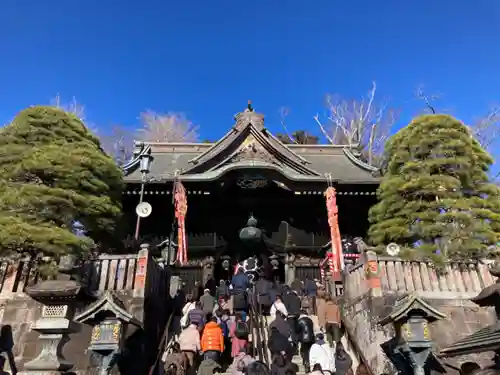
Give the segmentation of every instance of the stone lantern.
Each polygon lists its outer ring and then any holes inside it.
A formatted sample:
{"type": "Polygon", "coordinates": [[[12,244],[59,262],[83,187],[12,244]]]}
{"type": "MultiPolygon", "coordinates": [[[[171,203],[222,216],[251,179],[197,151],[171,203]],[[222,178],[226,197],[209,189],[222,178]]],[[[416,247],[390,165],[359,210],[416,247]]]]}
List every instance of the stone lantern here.
{"type": "Polygon", "coordinates": [[[39,339],[41,342],[42,349],[39,355],[34,359],[26,363],[24,367],[27,372],[64,373],[73,368],[73,364],[66,360],[62,353],[64,345],[69,341],[69,334],[74,333],[79,331],[79,325],[72,320],[76,308],[79,303],[88,303],[92,298],[85,291],[81,284],[74,280],[47,280],[40,282],[33,286],[25,288],[26,293],[32,298],[43,305],[40,319],[34,323],[33,330],[39,332],[39,339]]]}
{"type": "Polygon", "coordinates": [[[438,320],[446,318],[446,316],[415,295],[409,295],[397,302],[391,314],[379,321],[379,324],[384,326],[392,323],[395,333],[395,337],[387,343],[382,344],[382,348],[401,373],[412,373],[416,375],[425,375],[424,367],[432,353],[433,345],[433,341],[430,334],[429,324],[438,320]]]}
{"type": "Polygon", "coordinates": [[[140,321],[127,311],[122,301],[112,291],[106,291],[100,299],[91,305],[84,311],[75,317],[75,321],[84,324],[92,325],[91,339],[88,348],[99,360],[100,364],[100,375],[107,375],[118,362],[123,354],[124,349],[125,339],[133,334],[138,329],[142,329],[142,325],[140,321]]]}

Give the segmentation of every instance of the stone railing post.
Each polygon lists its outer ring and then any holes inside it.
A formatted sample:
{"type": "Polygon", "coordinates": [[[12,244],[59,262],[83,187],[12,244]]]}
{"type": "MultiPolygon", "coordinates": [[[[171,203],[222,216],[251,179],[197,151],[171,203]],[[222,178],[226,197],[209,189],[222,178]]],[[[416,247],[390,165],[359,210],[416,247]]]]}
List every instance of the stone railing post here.
{"type": "Polygon", "coordinates": [[[140,244],[141,249],[138,253],[137,258],[137,263],[135,275],[134,288],[134,297],[145,297],[146,279],[148,270],[149,254],[149,244],[140,244]]]}
{"type": "Polygon", "coordinates": [[[376,253],[372,251],[366,251],[366,257],[365,272],[368,292],[371,297],[381,297],[382,295],[380,267],[378,262],[378,258],[376,253]]]}
{"type": "Polygon", "coordinates": [[[285,255],[284,262],[285,278],[285,282],[287,285],[291,285],[291,283],[295,280],[296,274],[296,268],[294,263],[295,261],[295,255],[288,253],[285,255]]]}
{"type": "Polygon", "coordinates": [[[330,271],[326,271],[325,274],[325,284],[326,291],[329,296],[333,298],[336,297],[336,287],[335,282],[330,271]]]}
{"type": "Polygon", "coordinates": [[[203,286],[205,286],[210,279],[213,278],[214,274],[214,267],[215,261],[214,257],[208,256],[203,260],[202,265],[203,269],[202,270],[202,278],[203,286]]]}
{"type": "Polygon", "coordinates": [[[183,285],[182,279],[178,276],[172,275],[171,277],[170,275],[169,292],[169,293],[172,299],[173,298],[176,296],[178,290],[182,288],[182,283],[183,285]]]}

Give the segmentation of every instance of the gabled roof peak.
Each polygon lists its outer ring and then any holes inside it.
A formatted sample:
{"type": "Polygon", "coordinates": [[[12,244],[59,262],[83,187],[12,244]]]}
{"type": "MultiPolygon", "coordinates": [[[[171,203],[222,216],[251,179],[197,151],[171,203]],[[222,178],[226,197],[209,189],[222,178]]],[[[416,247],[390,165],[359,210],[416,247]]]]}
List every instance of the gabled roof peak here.
{"type": "Polygon", "coordinates": [[[128,312],[122,300],[112,291],[105,291],[98,300],[89,306],[82,312],[74,318],[75,321],[81,323],[86,323],[94,320],[99,313],[109,311],[122,321],[134,325],[138,327],[142,327],[142,324],[135,316],[128,312]]]}
{"type": "Polygon", "coordinates": [[[260,131],[264,130],[264,115],[260,113],[255,112],[249,99],[247,108],[242,112],[237,113],[234,117],[236,123],[233,128],[238,131],[244,130],[247,126],[253,126],[260,131]]]}
{"type": "Polygon", "coordinates": [[[445,319],[446,315],[438,311],[420,297],[414,294],[409,294],[400,299],[396,302],[392,311],[389,315],[377,322],[382,326],[391,323],[400,322],[408,320],[409,314],[414,311],[418,311],[431,322],[441,319],[445,319]]]}

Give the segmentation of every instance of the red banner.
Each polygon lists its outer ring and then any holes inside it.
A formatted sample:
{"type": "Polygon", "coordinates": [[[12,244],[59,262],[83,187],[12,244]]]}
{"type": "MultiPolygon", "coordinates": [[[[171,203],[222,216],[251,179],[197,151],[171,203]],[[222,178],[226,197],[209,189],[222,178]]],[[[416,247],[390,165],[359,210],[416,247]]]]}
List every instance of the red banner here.
{"type": "Polygon", "coordinates": [[[174,184],[174,196],[175,216],[177,220],[178,232],[178,242],[177,261],[182,265],[187,264],[187,243],[185,227],[185,220],[187,213],[187,207],[188,209],[186,191],[184,187],[180,181],[176,181],[174,184]]]}
{"type": "Polygon", "coordinates": [[[338,208],[336,200],[336,189],[329,186],[325,192],[328,221],[330,229],[331,243],[331,254],[329,257],[329,262],[330,270],[336,279],[340,277],[340,272],[344,267],[343,255],[341,239],[338,222],[338,208]]]}

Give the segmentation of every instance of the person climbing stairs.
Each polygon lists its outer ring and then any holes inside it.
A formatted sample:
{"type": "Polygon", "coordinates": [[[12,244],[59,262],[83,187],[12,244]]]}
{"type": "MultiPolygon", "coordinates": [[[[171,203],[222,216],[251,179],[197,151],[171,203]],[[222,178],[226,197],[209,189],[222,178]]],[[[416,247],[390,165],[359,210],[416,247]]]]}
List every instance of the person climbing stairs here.
{"type": "MultiPolygon", "coordinates": [[[[341,342],[347,353],[351,357],[353,362],[352,367],[353,371],[355,371],[359,364],[359,357],[351,344],[349,339],[345,334],[341,338],[341,342]]],[[[299,370],[297,374],[299,375],[306,374],[302,359],[300,355],[297,350],[297,354],[293,356],[292,361],[294,363],[297,365],[299,370]]],[[[267,315],[264,319],[264,327],[263,332],[264,336],[263,341],[267,343],[269,339],[269,331],[268,327],[273,320],[273,318],[267,315]]],[[[315,335],[322,333],[317,315],[309,315],[309,316],[313,322],[315,335]]],[[[267,354],[271,359],[271,354],[267,348],[267,354]]],[[[311,363],[311,367],[315,364],[311,363]]]]}

